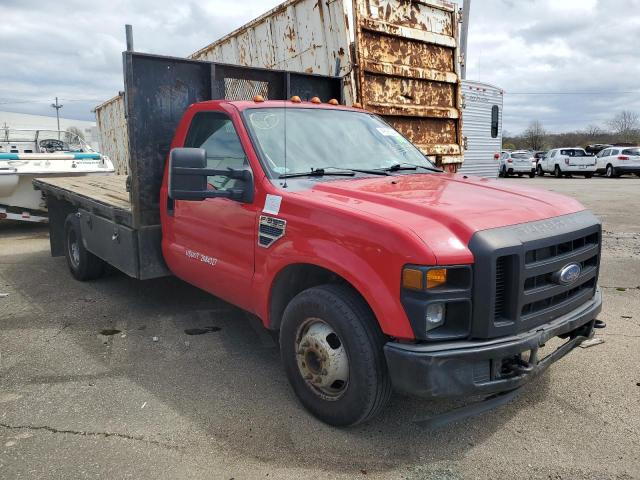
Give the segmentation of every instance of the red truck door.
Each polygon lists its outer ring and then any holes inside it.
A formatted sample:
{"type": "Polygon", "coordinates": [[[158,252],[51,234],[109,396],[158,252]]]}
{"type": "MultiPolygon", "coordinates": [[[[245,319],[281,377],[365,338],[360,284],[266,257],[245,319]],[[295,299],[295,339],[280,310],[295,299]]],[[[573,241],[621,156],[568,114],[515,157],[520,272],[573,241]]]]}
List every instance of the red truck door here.
{"type": "MultiPolygon", "coordinates": [[[[248,300],[254,269],[254,248],[256,241],[256,204],[248,204],[225,198],[210,198],[202,201],[175,200],[173,214],[167,218],[172,243],[168,249],[173,258],[169,259],[174,273],[188,282],[241,307],[250,308],[248,300]]],[[[204,148],[207,153],[207,167],[213,169],[248,168],[249,163],[232,120],[226,113],[219,111],[205,111],[196,113],[192,120],[183,147],[204,148]]],[[[234,180],[224,176],[208,177],[209,188],[221,190],[232,188],[234,180]]]]}

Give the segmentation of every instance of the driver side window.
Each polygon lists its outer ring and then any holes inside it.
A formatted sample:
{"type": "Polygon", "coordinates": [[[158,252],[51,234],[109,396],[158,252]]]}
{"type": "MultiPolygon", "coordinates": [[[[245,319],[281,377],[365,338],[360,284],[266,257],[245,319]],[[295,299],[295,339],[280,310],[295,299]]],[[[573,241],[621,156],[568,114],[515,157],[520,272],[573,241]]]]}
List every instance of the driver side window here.
{"type": "MultiPolygon", "coordinates": [[[[248,162],[237,133],[230,118],[222,112],[199,112],[194,116],[186,138],[184,147],[201,148],[207,151],[207,168],[222,170],[229,168],[238,169],[247,168],[248,162]]],[[[222,191],[234,188],[237,181],[221,174],[217,176],[209,176],[207,180],[210,187],[222,191]]]]}

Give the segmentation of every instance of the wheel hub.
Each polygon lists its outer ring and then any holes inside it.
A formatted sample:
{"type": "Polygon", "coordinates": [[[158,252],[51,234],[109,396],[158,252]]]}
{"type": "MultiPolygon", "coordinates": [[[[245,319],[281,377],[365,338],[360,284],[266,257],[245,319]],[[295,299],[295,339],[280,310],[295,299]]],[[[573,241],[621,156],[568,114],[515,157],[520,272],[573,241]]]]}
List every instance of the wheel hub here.
{"type": "Polygon", "coordinates": [[[79,265],[80,260],[79,247],[75,235],[70,235],[69,250],[71,260],[75,268],[79,265]]]}
{"type": "Polygon", "coordinates": [[[308,319],[299,329],[296,342],[297,362],[300,373],[309,386],[321,396],[335,399],[342,395],[347,386],[349,373],[349,362],[346,351],[339,337],[328,324],[319,319],[308,319]]]}

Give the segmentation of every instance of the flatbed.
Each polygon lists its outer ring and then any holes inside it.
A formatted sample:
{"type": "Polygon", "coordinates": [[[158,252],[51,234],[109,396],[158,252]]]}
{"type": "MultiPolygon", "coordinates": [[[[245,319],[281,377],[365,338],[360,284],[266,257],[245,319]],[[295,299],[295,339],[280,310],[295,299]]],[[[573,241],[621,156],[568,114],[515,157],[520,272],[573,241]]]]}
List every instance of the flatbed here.
{"type": "Polygon", "coordinates": [[[40,178],[33,181],[34,187],[44,192],[50,211],[50,239],[52,255],[64,255],[64,220],[69,213],[75,212],[79,216],[84,239],[98,255],[120,270],[135,278],[142,279],[156,278],[170,274],[162,258],[161,245],[161,228],[160,224],[150,225],[136,225],[128,184],[127,176],[95,176],[48,178],[40,178]]]}
{"type": "Polygon", "coordinates": [[[34,186],[43,191],[48,195],[53,195],[59,199],[63,199],[77,206],[88,207],[95,211],[101,212],[103,215],[127,226],[132,227],[132,211],[130,197],[126,187],[127,177],[116,175],[103,176],[62,177],[52,178],[38,178],[33,181],[34,186]]]}

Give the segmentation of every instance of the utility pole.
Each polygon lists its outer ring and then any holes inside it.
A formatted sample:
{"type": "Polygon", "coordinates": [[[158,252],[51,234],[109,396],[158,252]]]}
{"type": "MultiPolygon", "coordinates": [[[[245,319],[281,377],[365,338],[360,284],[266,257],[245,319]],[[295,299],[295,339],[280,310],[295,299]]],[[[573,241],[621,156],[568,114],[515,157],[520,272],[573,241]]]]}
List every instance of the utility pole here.
{"type": "Polygon", "coordinates": [[[58,139],[60,139],[60,129],[59,110],[64,106],[58,102],[58,97],[55,97],[55,103],[50,106],[56,109],[57,125],[58,135],[58,139]]]}
{"type": "Polygon", "coordinates": [[[460,34],[460,52],[462,61],[461,70],[461,76],[463,80],[466,79],[467,55],[467,44],[469,24],[470,11],[471,5],[471,0],[463,0],[462,15],[462,26],[460,34]]]}

